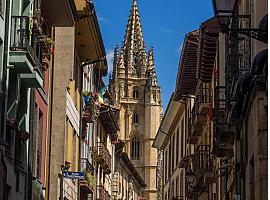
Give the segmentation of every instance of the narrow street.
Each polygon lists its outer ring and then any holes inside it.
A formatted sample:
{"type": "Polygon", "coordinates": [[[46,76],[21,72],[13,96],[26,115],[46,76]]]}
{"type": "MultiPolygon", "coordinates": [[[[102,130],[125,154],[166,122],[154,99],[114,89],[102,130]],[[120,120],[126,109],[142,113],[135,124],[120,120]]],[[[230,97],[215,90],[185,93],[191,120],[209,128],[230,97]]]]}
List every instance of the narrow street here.
{"type": "Polygon", "coordinates": [[[106,1],[88,0],[0,0],[0,196],[0,200],[268,200],[268,0],[171,0],[167,2],[159,0],[110,0],[106,1]]]}

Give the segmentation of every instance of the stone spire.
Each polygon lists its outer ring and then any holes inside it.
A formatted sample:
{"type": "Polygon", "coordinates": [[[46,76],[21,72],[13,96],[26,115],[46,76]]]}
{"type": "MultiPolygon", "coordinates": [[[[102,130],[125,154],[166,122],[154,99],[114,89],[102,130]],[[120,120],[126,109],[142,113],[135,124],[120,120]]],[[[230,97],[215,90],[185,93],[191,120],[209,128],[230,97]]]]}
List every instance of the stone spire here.
{"type": "Polygon", "coordinates": [[[153,47],[151,47],[148,53],[147,66],[147,78],[149,82],[150,85],[153,86],[158,86],[156,72],[154,60],[154,51],[153,47]]]}
{"type": "Polygon", "coordinates": [[[139,13],[137,2],[136,0],[133,0],[133,4],[131,8],[127,26],[124,39],[123,45],[121,49],[123,50],[120,54],[122,53],[124,55],[119,55],[121,60],[121,56],[124,62],[124,65],[127,70],[128,74],[131,74],[141,76],[145,74],[146,62],[146,53],[145,46],[143,38],[142,29],[139,13]]]}

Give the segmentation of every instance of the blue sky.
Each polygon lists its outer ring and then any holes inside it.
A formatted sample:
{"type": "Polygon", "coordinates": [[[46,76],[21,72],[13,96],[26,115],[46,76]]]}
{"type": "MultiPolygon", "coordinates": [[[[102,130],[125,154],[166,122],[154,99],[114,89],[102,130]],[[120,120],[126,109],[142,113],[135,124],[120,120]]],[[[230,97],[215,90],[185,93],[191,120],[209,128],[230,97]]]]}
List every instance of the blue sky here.
{"type": "MultiPolygon", "coordinates": [[[[213,16],[213,13],[211,0],[170,0],[166,1],[162,0],[137,0],[140,12],[144,40],[146,44],[147,50],[152,46],[154,47],[156,68],[158,77],[158,82],[162,89],[163,109],[165,110],[172,92],[174,92],[176,77],[182,44],[185,34],[198,28],[202,22],[213,16]]],[[[123,40],[130,9],[132,4],[132,0],[94,0],[94,2],[107,54],[107,59],[111,70],[111,66],[113,54],[113,50],[116,44],[121,45],[123,40]]]]}

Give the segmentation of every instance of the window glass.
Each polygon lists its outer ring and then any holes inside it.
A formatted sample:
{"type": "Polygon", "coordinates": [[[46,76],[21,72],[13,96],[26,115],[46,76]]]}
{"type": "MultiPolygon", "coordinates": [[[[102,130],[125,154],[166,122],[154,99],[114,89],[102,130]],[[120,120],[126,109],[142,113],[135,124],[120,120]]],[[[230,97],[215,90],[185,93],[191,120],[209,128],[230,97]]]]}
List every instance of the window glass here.
{"type": "Polygon", "coordinates": [[[132,160],[139,160],[140,158],[140,144],[139,140],[135,135],[132,140],[131,148],[132,148],[131,152],[131,156],[132,160]]]}
{"type": "Polygon", "coordinates": [[[139,98],[139,94],[138,90],[134,89],[133,92],[133,97],[134,99],[138,99],[139,98]]]}
{"type": "Polygon", "coordinates": [[[133,116],[133,123],[139,123],[139,117],[137,113],[136,112],[133,116]]]}
{"type": "Polygon", "coordinates": [[[37,158],[37,177],[40,178],[41,172],[41,163],[42,147],[42,140],[43,124],[43,114],[40,109],[39,111],[39,115],[38,130],[38,141],[37,158]]]}

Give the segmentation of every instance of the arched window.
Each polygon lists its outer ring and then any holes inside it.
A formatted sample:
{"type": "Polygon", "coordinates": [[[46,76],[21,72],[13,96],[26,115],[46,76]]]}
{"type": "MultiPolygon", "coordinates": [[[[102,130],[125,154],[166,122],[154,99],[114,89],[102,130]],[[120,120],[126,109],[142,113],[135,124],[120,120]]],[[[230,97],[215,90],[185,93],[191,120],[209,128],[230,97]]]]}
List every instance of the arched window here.
{"type": "Polygon", "coordinates": [[[139,93],[137,89],[134,89],[133,92],[133,97],[134,99],[138,99],[139,97],[139,93]]]}
{"type": "Polygon", "coordinates": [[[134,160],[140,160],[140,142],[138,137],[134,136],[132,139],[131,144],[131,159],[134,160]]]}
{"type": "Polygon", "coordinates": [[[134,113],[133,116],[133,123],[134,123],[138,124],[139,122],[139,117],[137,113],[134,113]]]}

